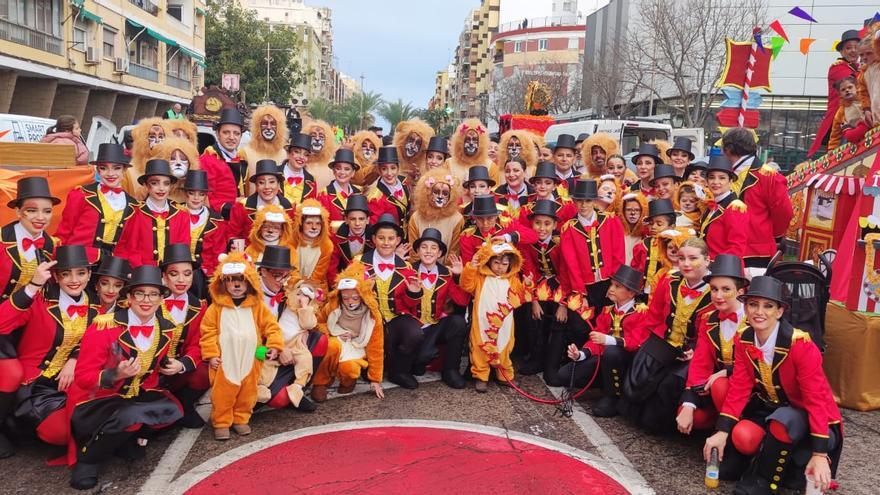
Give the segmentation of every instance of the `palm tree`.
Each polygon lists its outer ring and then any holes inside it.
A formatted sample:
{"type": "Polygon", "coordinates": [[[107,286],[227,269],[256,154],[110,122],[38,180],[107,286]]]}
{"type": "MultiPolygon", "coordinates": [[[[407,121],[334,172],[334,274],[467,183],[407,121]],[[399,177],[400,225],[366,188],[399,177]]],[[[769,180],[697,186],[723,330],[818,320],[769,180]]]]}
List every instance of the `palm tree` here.
{"type": "Polygon", "coordinates": [[[398,123],[415,118],[418,114],[418,110],[414,108],[410,103],[405,103],[399,98],[395,101],[391,102],[387,102],[381,106],[378,112],[385,120],[389,122],[390,127],[389,134],[392,134],[398,123]]]}
{"type": "Polygon", "coordinates": [[[377,111],[382,103],[381,94],[372,91],[364,93],[359,93],[355,94],[345,102],[344,106],[346,109],[344,113],[350,115],[351,112],[355,112],[358,116],[358,122],[349,128],[352,131],[369,127],[375,120],[373,113],[377,111]]]}
{"type": "Polygon", "coordinates": [[[309,115],[314,119],[319,120],[323,120],[333,125],[341,112],[340,111],[339,106],[322,97],[311,101],[307,108],[309,115]]]}

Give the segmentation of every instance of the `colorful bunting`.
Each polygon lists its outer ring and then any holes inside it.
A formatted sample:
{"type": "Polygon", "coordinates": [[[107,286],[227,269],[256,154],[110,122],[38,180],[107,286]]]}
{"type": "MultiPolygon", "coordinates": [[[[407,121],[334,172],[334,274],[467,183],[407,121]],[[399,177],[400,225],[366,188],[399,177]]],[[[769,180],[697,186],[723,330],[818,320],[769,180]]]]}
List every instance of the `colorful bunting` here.
{"type": "Polygon", "coordinates": [[[786,40],[779,36],[775,36],[771,38],[771,51],[772,55],[771,60],[775,60],[782,48],[786,40]]]}
{"type": "Polygon", "coordinates": [[[784,42],[789,42],[789,39],[784,29],[779,20],[775,20],[768,26],[786,41],[784,42]]]}
{"type": "Polygon", "coordinates": [[[754,39],[758,49],[759,49],[761,53],[765,53],[765,49],[762,43],[762,35],[759,29],[756,28],[754,31],[754,39]]]}
{"type": "Polygon", "coordinates": [[[800,51],[803,55],[807,55],[810,49],[810,46],[817,40],[813,38],[802,38],[800,41],[800,51]]]}
{"type": "Polygon", "coordinates": [[[813,23],[817,22],[812,16],[799,7],[793,7],[789,12],[789,14],[793,15],[799,18],[807,21],[813,23]]]}

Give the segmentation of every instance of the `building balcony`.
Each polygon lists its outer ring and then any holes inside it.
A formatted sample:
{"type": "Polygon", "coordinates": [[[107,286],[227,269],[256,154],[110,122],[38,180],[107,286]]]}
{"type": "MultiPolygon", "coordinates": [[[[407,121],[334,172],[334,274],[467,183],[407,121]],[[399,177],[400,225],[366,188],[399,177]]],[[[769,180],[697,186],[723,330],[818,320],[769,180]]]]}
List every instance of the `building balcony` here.
{"type": "Polygon", "coordinates": [[[184,79],[178,77],[167,73],[166,78],[166,85],[179,89],[188,91],[192,89],[191,81],[184,79]]]}
{"type": "Polygon", "coordinates": [[[136,77],[154,82],[158,82],[159,76],[158,70],[132,62],[129,62],[129,74],[136,77]]]}
{"type": "Polygon", "coordinates": [[[564,16],[553,16],[534,18],[510,22],[500,25],[497,30],[498,34],[514,31],[564,26],[573,26],[584,25],[585,20],[575,15],[566,15],[564,16]]]}
{"type": "Polygon", "coordinates": [[[6,20],[0,19],[0,39],[23,45],[58,55],[62,55],[63,40],[48,34],[39,32],[31,29],[27,27],[12,23],[6,20]]]}
{"type": "Polygon", "coordinates": [[[152,15],[157,16],[159,12],[159,6],[154,3],[150,0],[128,0],[131,4],[136,6],[152,15]]]}

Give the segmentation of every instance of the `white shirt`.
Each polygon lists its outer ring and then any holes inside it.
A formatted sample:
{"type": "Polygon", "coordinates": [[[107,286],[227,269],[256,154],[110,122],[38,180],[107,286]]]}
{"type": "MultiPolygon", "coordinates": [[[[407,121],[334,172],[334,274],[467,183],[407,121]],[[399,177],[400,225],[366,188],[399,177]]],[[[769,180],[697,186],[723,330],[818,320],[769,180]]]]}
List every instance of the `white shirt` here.
{"type": "Polygon", "coordinates": [[[582,226],[586,227],[590,225],[596,220],[596,216],[594,212],[590,217],[584,217],[579,214],[577,216],[578,220],[581,224],[582,226]]]}
{"type": "Polygon", "coordinates": [[[14,230],[17,242],[17,245],[19,253],[26,261],[30,261],[34,259],[36,255],[36,248],[32,245],[26,251],[23,247],[22,242],[23,239],[30,239],[34,241],[39,240],[42,236],[42,232],[35,237],[32,237],[30,233],[19,223],[14,224],[14,230]]]}
{"type": "Polygon", "coordinates": [[[380,182],[388,189],[392,196],[396,195],[397,191],[402,191],[403,187],[401,181],[399,180],[396,181],[395,184],[391,185],[387,183],[380,179],[380,182]]]}
{"type": "Polygon", "coordinates": [[[517,196],[516,199],[507,198],[509,205],[514,206],[514,205],[518,208],[520,204],[519,198],[526,194],[527,189],[524,184],[519,191],[513,191],[508,188],[508,194],[515,195],[517,196]]]}
{"type": "Polygon", "coordinates": [[[734,172],[738,175],[744,170],[752,165],[756,157],[753,155],[747,155],[742,157],[734,164],[733,168],[734,172]]]}
{"type": "MultiPolygon", "coordinates": [[[[152,343],[153,335],[146,336],[140,333],[137,337],[133,337],[133,340],[137,348],[141,351],[145,351],[149,349],[152,343]]],[[[155,331],[155,316],[151,317],[148,322],[141,323],[140,319],[130,308],[128,311],[128,322],[130,326],[153,326],[155,331]]]]}
{"type": "Polygon", "coordinates": [[[285,179],[285,183],[287,178],[294,178],[299,177],[304,179],[304,174],[302,170],[297,171],[292,169],[288,161],[288,165],[284,167],[283,171],[283,175],[285,179]]]}
{"type": "MultiPolygon", "coordinates": [[[[364,247],[364,243],[357,240],[353,241],[349,240],[348,243],[350,251],[353,256],[361,253],[364,247]]],[[[350,236],[359,235],[365,238],[366,231],[360,234],[358,234],[351,232],[349,234],[350,236]]]]}
{"type": "Polygon", "coordinates": [[[148,196],[145,201],[146,204],[149,210],[155,213],[160,213],[165,212],[169,210],[169,204],[167,200],[163,200],[162,202],[157,202],[148,196]]]}
{"type": "Polygon", "coordinates": [[[377,277],[384,281],[388,280],[393,274],[395,270],[380,270],[380,264],[389,264],[395,267],[395,256],[392,255],[392,257],[387,259],[382,257],[375,251],[373,263],[374,271],[377,277]]]}
{"type": "Polygon", "coordinates": [[[275,314],[279,305],[275,303],[271,300],[277,293],[270,290],[266,287],[265,283],[261,280],[261,287],[263,294],[263,299],[268,308],[275,314]]]}
{"type": "Polygon", "coordinates": [[[257,210],[259,210],[269,204],[278,205],[280,202],[279,198],[276,196],[273,198],[271,202],[268,202],[264,201],[258,194],[257,199],[257,210]]]}
{"type": "Polygon", "coordinates": [[[770,335],[763,344],[760,343],[757,336],[757,332],[755,335],[755,347],[762,351],[764,363],[768,365],[772,364],[775,352],[775,347],[778,335],[779,324],[778,321],[770,335]]]}
{"type": "Polygon", "coordinates": [[[429,275],[434,274],[438,277],[434,279],[436,280],[432,284],[429,280],[421,279],[421,276],[419,276],[422,286],[427,289],[432,289],[436,284],[437,279],[439,279],[439,273],[436,265],[430,269],[428,269],[424,266],[420,264],[419,270],[419,274],[424,273],[429,275]]]}
{"type": "Polygon", "coordinates": [[[344,187],[341,185],[335,180],[332,183],[334,190],[338,193],[343,193],[347,195],[351,195],[353,191],[353,190],[350,183],[348,184],[344,187]]]}
{"type": "Polygon", "coordinates": [[[193,223],[191,219],[190,223],[192,229],[200,226],[204,224],[207,220],[208,216],[208,210],[206,207],[202,207],[199,211],[194,211],[190,209],[189,211],[190,215],[199,215],[197,222],[193,223]]]}
{"type": "Polygon", "coordinates": [[[575,176],[573,170],[569,170],[568,174],[564,176],[557,170],[556,169],[556,174],[562,181],[566,180],[575,176]]]}
{"type": "MultiPolygon", "coordinates": [[[[75,300],[69,295],[62,290],[61,290],[59,295],[58,304],[60,310],[62,315],[67,314],[68,308],[72,305],[80,305],[85,304],[85,299],[81,293],[79,300],[75,300]]],[[[70,320],[73,321],[79,317],[78,313],[74,313],[73,315],[67,315],[70,320]]]]}
{"type": "MultiPolygon", "coordinates": [[[[631,299],[620,306],[615,303],[615,310],[624,313],[626,313],[632,309],[635,305],[635,299],[631,299]]],[[[605,345],[608,346],[617,345],[617,340],[611,335],[605,335],[605,345]]]]}
{"type": "Polygon", "coordinates": [[[727,191],[727,192],[721,194],[715,197],[714,200],[717,202],[715,203],[719,203],[729,196],[731,193],[731,191],[727,191]]]}
{"type": "Polygon", "coordinates": [[[121,191],[119,192],[114,192],[110,191],[106,193],[101,192],[101,186],[99,183],[98,189],[98,193],[104,197],[106,201],[109,205],[114,211],[119,211],[125,208],[126,204],[126,200],[125,193],[121,191]]]}
{"type": "Polygon", "coordinates": [[[175,305],[169,312],[174,322],[178,324],[182,324],[185,320],[187,310],[188,302],[188,298],[186,294],[182,294],[180,297],[172,295],[165,299],[166,301],[171,300],[183,300],[184,304],[182,308],[178,309],[175,305]]]}
{"type": "MultiPolygon", "coordinates": [[[[708,285],[704,282],[699,282],[696,286],[692,287],[686,282],[683,282],[686,287],[699,291],[701,295],[705,293],[708,289],[708,285]]],[[[694,298],[689,296],[683,296],[687,303],[699,298],[698,297],[694,298]]]]}

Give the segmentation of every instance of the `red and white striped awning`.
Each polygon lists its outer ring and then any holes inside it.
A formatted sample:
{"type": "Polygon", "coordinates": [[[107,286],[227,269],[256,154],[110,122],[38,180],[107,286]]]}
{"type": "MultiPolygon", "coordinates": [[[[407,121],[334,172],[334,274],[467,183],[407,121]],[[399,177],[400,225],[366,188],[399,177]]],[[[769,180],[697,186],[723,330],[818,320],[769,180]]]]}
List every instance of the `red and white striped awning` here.
{"type": "Polygon", "coordinates": [[[831,192],[835,194],[841,194],[854,195],[858,192],[860,192],[865,184],[864,178],[850,176],[823,174],[817,174],[808,180],[807,187],[809,187],[827,192],[831,192]]]}

